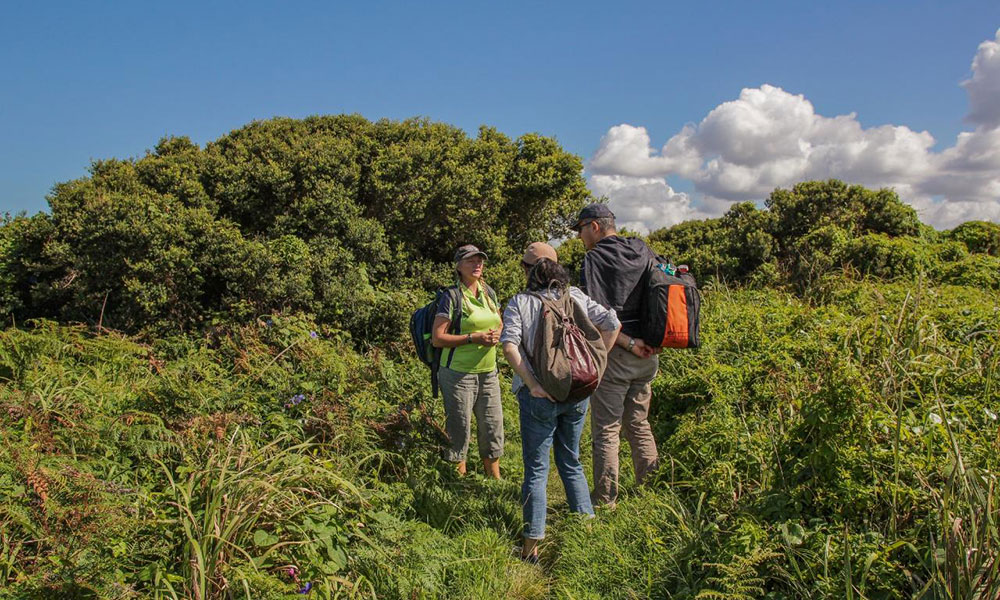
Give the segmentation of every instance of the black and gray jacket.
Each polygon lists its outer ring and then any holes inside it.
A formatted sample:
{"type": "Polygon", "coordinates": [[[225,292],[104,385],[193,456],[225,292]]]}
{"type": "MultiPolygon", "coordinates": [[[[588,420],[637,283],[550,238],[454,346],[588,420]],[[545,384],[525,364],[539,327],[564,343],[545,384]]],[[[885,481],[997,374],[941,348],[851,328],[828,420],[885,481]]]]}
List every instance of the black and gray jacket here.
{"type": "Polygon", "coordinates": [[[639,337],[641,333],[639,323],[643,289],[650,265],[657,257],[640,238],[626,238],[615,235],[604,238],[585,254],[581,271],[581,287],[589,297],[603,306],[615,310],[622,325],[623,332],[632,337],[639,337]]]}

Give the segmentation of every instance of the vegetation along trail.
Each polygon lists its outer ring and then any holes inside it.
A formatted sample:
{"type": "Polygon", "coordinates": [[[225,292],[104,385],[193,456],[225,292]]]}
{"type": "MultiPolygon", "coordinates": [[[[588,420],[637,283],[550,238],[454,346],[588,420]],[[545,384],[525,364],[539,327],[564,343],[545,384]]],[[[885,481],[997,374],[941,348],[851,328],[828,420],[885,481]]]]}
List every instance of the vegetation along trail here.
{"type": "MultiPolygon", "coordinates": [[[[0,598],[770,598],[996,598],[1000,589],[996,476],[1000,446],[997,333],[1000,326],[1000,225],[972,221],[947,232],[926,227],[890,190],[869,190],[835,181],[806,183],[772,193],[763,208],[738,203],[721,218],[686,223],[645,236],[657,252],[691,266],[703,289],[702,348],[664,352],[653,388],[652,420],[662,464],[649,486],[637,487],[625,456],[619,505],[589,521],[569,513],[553,468],[550,472],[548,528],[539,566],[523,564],[514,552],[521,526],[517,403],[503,385],[506,450],[500,482],[472,472],[479,458],[473,444],[466,478],[440,460],[443,410],[431,397],[427,371],[404,342],[407,315],[443,283],[454,247],[472,240],[490,255],[486,276],[503,301],[521,285],[520,253],[528,241],[563,236],[570,218],[589,200],[578,159],[540,135],[511,139],[485,126],[475,138],[445,124],[419,120],[397,122],[338,116],[253,123],[201,148],[182,138],[168,138],[142,159],[97,161],[88,177],[56,186],[48,213],[7,218],[0,229],[0,306],[8,321],[0,340],[0,598]]],[[[560,262],[578,269],[584,248],[574,239],[559,246],[560,262]]],[[[581,449],[589,475],[589,432],[581,449]]]]}

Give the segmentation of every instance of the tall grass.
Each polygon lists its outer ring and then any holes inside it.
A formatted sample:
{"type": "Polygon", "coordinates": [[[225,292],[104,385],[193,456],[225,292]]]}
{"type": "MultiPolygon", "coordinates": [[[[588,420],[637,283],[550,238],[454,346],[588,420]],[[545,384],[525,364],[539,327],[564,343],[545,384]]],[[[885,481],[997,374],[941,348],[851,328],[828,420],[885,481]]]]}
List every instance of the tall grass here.
{"type": "Polygon", "coordinates": [[[267,571],[281,563],[282,552],[293,546],[334,543],[328,538],[317,538],[295,526],[304,516],[318,508],[332,508],[331,514],[345,515],[347,511],[330,497],[331,490],[338,492],[343,502],[361,502],[361,495],[357,488],[331,471],[323,461],[314,461],[307,458],[321,449],[309,442],[291,444],[285,435],[259,448],[242,430],[236,429],[221,446],[212,447],[202,461],[176,468],[176,475],[165,463],[158,463],[168,483],[166,490],[167,503],[175,509],[176,517],[164,524],[180,526],[185,539],[175,562],[161,567],[159,576],[164,591],[174,596],[208,600],[231,597],[233,588],[242,587],[248,599],[253,597],[247,572],[267,571]]]}
{"type": "Polygon", "coordinates": [[[635,488],[625,447],[619,507],[586,521],[567,513],[557,478],[551,482],[549,536],[541,546],[542,566],[524,565],[512,552],[520,533],[518,410],[509,393],[503,393],[508,445],[501,483],[457,474],[437,458],[442,410],[430,397],[422,366],[381,351],[360,354],[333,333],[312,337],[309,321],[275,317],[272,324],[217,332],[207,339],[137,340],[48,323],[0,332],[0,597],[195,598],[285,598],[303,589],[320,598],[727,598],[808,599],[997,598],[996,468],[1000,468],[996,333],[1000,304],[996,294],[966,287],[830,282],[813,304],[774,290],[715,289],[704,297],[702,349],[663,353],[651,417],[664,465],[647,489],[635,488]]]}
{"type": "Polygon", "coordinates": [[[1000,507],[997,503],[996,492],[997,476],[987,471],[966,467],[952,423],[939,398],[937,398],[938,407],[945,416],[943,422],[951,448],[952,465],[943,490],[931,489],[936,515],[936,526],[931,536],[926,560],[931,577],[916,597],[938,600],[983,600],[1000,598],[1000,507]]]}

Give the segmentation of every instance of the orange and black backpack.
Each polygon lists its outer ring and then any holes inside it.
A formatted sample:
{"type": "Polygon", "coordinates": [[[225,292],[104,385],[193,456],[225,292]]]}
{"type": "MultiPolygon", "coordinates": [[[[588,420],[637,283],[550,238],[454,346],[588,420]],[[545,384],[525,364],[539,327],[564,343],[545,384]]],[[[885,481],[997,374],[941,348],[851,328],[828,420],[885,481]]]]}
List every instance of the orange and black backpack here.
{"type": "Polygon", "coordinates": [[[645,343],[653,347],[688,348],[697,348],[700,344],[699,334],[700,322],[700,298],[695,279],[685,264],[675,268],[666,261],[660,258],[651,262],[646,279],[646,285],[641,310],[642,320],[641,337],[645,343]]]}

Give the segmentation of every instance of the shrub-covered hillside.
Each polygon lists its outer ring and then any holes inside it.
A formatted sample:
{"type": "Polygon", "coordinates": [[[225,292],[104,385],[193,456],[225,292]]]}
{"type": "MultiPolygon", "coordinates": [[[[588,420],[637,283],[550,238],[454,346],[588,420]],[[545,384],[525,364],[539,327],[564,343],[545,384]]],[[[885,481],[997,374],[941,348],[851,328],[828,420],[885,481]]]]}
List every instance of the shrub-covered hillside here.
{"type": "Polygon", "coordinates": [[[836,181],[801,183],[790,190],[776,189],[760,210],[751,203],[736,204],[721,218],[690,222],[654,232],[648,237],[662,254],[690,264],[702,278],[713,277],[733,282],[767,285],[790,283],[803,292],[832,272],[839,278],[845,270],[856,276],[868,275],[886,279],[915,281],[922,276],[936,282],[978,285],[1000,289],[1000,225],[973,221],[941,233],[920,222],[912,208],[901,203],[893,190],[874,191],[836,181]]]}
{"type": "Polygon", "coordinates": [[[857,598],[946,598],[949,585],[971,587],[994,570],[998,548],[995,478],[998,437],[997,294],[960,285],[913,289],[906,284],[844,283],[819,307],[782,292],[720,289],[705,294],[703,349],[665,354],[654,390],[654,425],[665,464],[649,489],[636,489],[625,472],[626,496],[616,509],[584,522],[567,513],[556,475],[551,482],[552,532],[542,549],[542,568],[524,565],[510,553],[520,528],[517,405],[505,391],[507,447],[501,483],[473,475],[461,480],[436,457],[443,417],[419,364],[380,349],[359,355],[334,333],[282,316],[199,340],[177,338],[146,342],[43,321],[0,336],[0,425],[5,434],[0,451],[0,593],[13,598],[284,598],[310,585],[317,597],[708,598],[843,598],[851,588],[857,598]]]}
{"type": "MultiPolygon", "coordinates": [[[[566,234],[566,220],[589,200],[579,158],[563,151],[554,140],[530,133],[513,140],[486,126],[473,139],[453,126],[421,120],[369,122],[359,116],[341,116],[258,121],[199,148],[185,138],[163,139],[150,154],[136,160],[104,160],[93,163],[89,177],[57,185],[49,197],[50,213],[12,219],[2,229],[0,264],[0,311],[19,320],[40,317],[86,322],[125,331],[190,331],[221,322],[246,323],[270,311],[300,311],[358,336],[382,338],[399,333],[405,307],[416,301],[412,292],[448,282],[453,248],[474,241],[499,265],[517,263],[515,255],[529,241],[566,234]]],[[[497,287],[513,293],[517,271],[510,271],[497,287]]]]}
{"type": "MultiPolygon", "coordinates": [[[[539,135],[511,140],[485,127],[474,140],[450,126],[424,121],[390,122],[342,116],[254,123],[200,149],[181,138],[167,139],[143,159],[98,161],[89,177],[55,187],[48,214],[7,218],[0,230],[0,426],[0,598],[686,598],[691,599],[1000,598],[1000,518],[995,489],[1000,450],[998,330],[1000,326],[1000,225],[975,221],[944,232],[928,227],[893,194],[827,180],[774,191],[763,208],[741,203],[719,219],[686,223],[648,235],[651,246],[698,273],[704,293],[701,349],[663,352],[651,417],[663,464],[649,486],[638,489],[624,459],[624,499],[589,522],[570,515],[554,468],[549,486],[550,526],[538,566],[522,564],[512,551],[520,531],[520,443],[516,403],[504,385],[506,449],[499,483],[475,474],[460,478],[438,458],[444,413],[404,335],[408,314],[450,277],[449,252],[460,242],[475,242],[491,254],[486,276],[505,300],[520,284],[519,254],[526,240],[566,234],[565,224],[588,199],[578,159],[539,135]]],[[[578,268],[584,248],[573,239],[559,246],[562,263],[578,268]]],[[[585,432],[582,453],[589,473],[589,434],[585,432]]]]}

